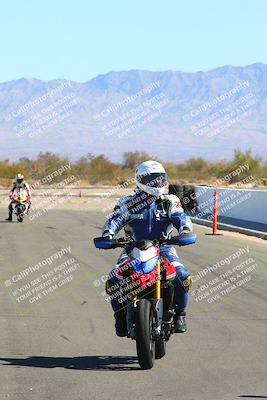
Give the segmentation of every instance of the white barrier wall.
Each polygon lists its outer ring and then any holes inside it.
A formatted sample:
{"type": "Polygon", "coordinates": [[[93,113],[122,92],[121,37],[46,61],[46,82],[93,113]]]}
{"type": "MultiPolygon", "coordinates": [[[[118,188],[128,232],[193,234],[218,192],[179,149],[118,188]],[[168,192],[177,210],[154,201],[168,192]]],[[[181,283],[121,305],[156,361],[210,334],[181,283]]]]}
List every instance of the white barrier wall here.
{"type": "MultiPolygon", "coordinates": [[[[255,222],[267,224],[267,190],[240,189],[216,188],[218,192],[219,216],[230,217],[255,222]]],[[[203,186],[195,186],[195,195],[198,205],[198,210],[197,217],[202,218],[207,218],[208,215],[213,213],[214,188],[203,186]]]]}

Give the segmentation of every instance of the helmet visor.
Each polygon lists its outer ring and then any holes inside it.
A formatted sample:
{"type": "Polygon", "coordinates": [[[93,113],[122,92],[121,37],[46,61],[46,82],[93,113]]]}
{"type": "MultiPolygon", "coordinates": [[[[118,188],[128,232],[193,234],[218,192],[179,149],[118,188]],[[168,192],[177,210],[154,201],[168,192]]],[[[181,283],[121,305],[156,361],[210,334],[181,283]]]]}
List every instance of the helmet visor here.
{"type": "Polygon", "coordinates": [[[137,177],[137,181],[143,185],[155,188],[162,188],[168,185],[168,177],[166,173],[152,173],[150,174],[146,174],[140,175],[137,177]]]}

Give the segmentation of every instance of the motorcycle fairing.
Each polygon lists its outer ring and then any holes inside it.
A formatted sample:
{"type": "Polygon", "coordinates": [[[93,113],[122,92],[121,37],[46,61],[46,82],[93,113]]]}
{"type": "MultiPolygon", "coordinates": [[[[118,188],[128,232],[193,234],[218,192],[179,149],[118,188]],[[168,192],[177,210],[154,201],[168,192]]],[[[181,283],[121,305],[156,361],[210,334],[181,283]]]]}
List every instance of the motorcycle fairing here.
{"type": "Polygon", "coordinates": [[[132,261],[130,257],[129,257],[123,261],[123,262],[119,264],[115,270],[116,275],[118,279],[122,280],[122,279],[126,278],[127,274],[129,275],[130,268],[132,267],[131,261],[132,261]]]}
{"type": "Polygon", "coordinates": [[[152,284],[155,282],[157,274],[157,264],[159,260],[159,258],[157,255],[154,259],[148,261],[154,266],[150,273],[143,273],[143,269],[141,266],[141,273],[138,272],[138,266],[135,265],[139,265],[138,260],[134,259],[132,259],[129,257],[124,261],[120,264],[118,266],[116,269],[116,276],[121,280],[125,279],[127,276],[131,275],[131,280],[136,282],[137,280],[138,282],[138,286],[143,288],[152,284]]]}
{"type": "Polygon", "coordinates": [[[134,247],[132,251],[132,254],[134,261],[132,264],[135,271],[140,274],[148,274],[152,272],[156,267],[159,260],[159,250],[156,246],[152,245],[148,247],[143,249],[137,248],[139,247],[134,247]]]}
{"type": "Polygon", "coordinates": [[[134,259],[135,261],[133,264],[133,268],[135,271],[136,272],[141,275],[144,274],[148,274],[152,272],[156,267],[158,263],[159,259],[159,256],[156,256],[151,259],[147,261],[141,262],[140,263],[139,259],[134,259]]]}
{"type": "Polygon", "coordinates": [[[174,279],[176,275],[176,267],[171,263],[167,260],[163,258],[161,258],[161,269],[166,271],[166,278],[167,280],[174,279]]]}
{"type": "MultiPolygon", "coordinates": [[[[118,266],[116,269],[116,276],[121,280],[125,279],[127,276],[131,275],[132,280],[140,282],[140,286],[143,287],[148,286],[155,282],[157,273],[157,264],[159,260],[159,255],[153,258],[146,263],[142,263],[141,264],[139,260],[129,257],[120,264],[118,266]],[[150,272],[144,273],[145,270],[150,272]],[[148,265],[142,265],[146,264],[148,265]]],[[[176,267],[167,260],[161,257],[160,259],[161,263],[161,271],[166,270],[166,280],[174,279],[176,275],[176,267]]]]}
{"type": "Polygon", "coordinates": [[[154,268],[150,273],[146,274],[140,274],[137,272],[133,270],[132,276],[132,280],[134,283],[134,281],[138,282],[138,286],[142,288],[144,288],[151,285],[156,281],[157,275],[157,268],[154,268]]]}

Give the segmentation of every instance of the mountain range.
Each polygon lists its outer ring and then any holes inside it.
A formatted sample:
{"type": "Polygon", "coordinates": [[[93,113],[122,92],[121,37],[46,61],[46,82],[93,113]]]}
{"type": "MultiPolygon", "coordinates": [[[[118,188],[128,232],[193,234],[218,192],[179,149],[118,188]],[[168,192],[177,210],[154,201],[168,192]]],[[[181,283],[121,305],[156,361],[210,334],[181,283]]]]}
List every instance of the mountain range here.
{"type": "Polygon", "coordinates": [[[39,152],[51,151],[76,159],[88,153],[99,154],[103,153],[112,160],[120,162],[123,152],[137,150],[144,151],[165,161],[181,162],[189,158],[201,156],[211,160],[229,159],[236,148],[243,150],[251,149],[254,153],[266,159],[267,139],[267,64],[257,63],[243,67],[225,66],[205,72],[190,73],[175,71],[164,71],[160,72],[137,70],[110,72],[83,83],[58,79],[46,82],[36,79],[23,79],[0,83],[0,159],[8,158],[13,160],[22,157],[35,157],[39,152]]]}

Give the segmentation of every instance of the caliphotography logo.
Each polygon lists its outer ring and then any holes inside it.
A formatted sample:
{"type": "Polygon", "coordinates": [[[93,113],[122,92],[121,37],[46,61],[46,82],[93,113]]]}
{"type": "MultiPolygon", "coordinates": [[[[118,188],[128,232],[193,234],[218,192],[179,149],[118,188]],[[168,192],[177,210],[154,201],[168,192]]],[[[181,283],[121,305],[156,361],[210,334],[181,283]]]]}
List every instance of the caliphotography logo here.
{"type": "Polygon", "coordinates": [[[1,355],[0,360],[0,398],[14,400],[66,400],[137,399],[198,400],[267,399],[266,315],[267,269],[266,256],[267,222],[267,79],[266,26],[267,4],[265,0],[210,1],[152,0],[45,1],[15,1],[2,3],[0,33],[2,38],[0,80],[0,246],[1,309],[0,318],[1,355]]]}

